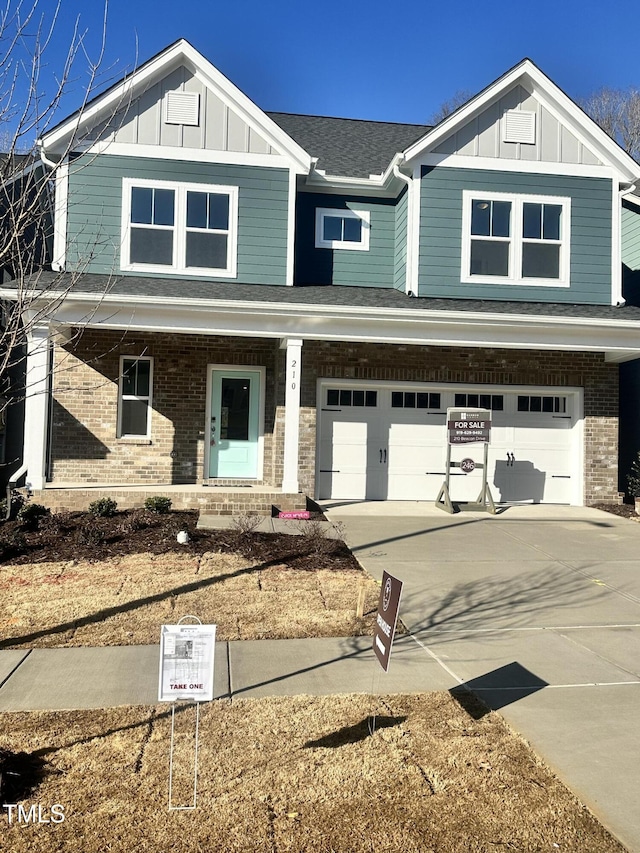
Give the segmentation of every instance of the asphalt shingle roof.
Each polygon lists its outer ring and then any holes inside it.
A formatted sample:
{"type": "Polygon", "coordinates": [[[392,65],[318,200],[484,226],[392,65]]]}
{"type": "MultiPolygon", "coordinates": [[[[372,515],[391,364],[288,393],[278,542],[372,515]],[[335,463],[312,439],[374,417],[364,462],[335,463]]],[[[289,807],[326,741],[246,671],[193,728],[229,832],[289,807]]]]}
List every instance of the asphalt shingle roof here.
{"type": "Polygon", "coordinates": [[[364,120],[269,112],[268,116],[274,121],[311,156],[318,158],[317,168],[331,175],[366,178],[371,174],[383,174],[395,154],[404,150],[430,130],[430,126],[422,125],[380,122],[364,120]]]}
{"type": "MultiPolygon", "coordinates": [[[[157,297],[179,300],[184,299],[200,299],[214,302],[225,300],[303,305],[336,306],[359,308],[402,309],[409,311],[447,311],[522,315],[533,317],[556,317],[629,321],[640,321],[640,307],[629,305],[621,306],[548,303],[470,299],[412,298],[397,290],[371,287],[309,285],[294,287],[133,276],[111,276],[90,273],[82,275],[74,283],[71,273],[42,272],[33,277],[34,285],[43,289],[50,288],[67,292],[100,296],[106,293],[112,296],[124,295],[141,299],[157,297]]],[[[2,288],[10,289],[12,282],[7,282],[2,288]]]]}

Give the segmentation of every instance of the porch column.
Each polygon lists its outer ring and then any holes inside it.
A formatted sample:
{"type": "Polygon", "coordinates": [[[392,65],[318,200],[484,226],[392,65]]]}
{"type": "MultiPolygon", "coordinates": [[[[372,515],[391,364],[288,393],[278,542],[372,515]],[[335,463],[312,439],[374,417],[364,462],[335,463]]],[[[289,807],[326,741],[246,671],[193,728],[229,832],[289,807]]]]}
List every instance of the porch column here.
{"type": "Polygon", "coordinates": [[[299,446],[300,406],[301,360],[301,350],[303,342],[301,339],[283,339],[280,345],[281,349],[286,349],[285,411],[283,475],[282,488],[283,492],[295,493],[299,492],[298,469],[299,446]]]}
{"type": "Polygon", "coordinates": [[[49,373],[49,351],[50,331],[48,326],[35,326],[30,329],[27,335],[26,375],[25,380],[25,411],[23,460],[27,469],[26,482],[34,490],[44,489],[46,479],[45,472],[47,440],[49,373]]]}

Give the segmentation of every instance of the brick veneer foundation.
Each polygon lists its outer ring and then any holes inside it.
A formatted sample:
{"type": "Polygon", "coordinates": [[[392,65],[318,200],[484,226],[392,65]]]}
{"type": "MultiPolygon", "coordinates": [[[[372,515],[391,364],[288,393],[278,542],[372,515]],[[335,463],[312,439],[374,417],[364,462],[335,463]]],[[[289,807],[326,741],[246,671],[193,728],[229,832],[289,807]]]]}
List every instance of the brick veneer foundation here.
{"type": "MultiPolygon", "coordinates": [[[[51,466],[52,483],[112,484],[201,483],[203,474],[206,408],[207,364],[266,367],[264,483],[278,489],[282,481],[285,355],[277,340],[171,334],[121,333],[87,329],[73,342],[56,346],[55,363],[51,466]],[[151,442],[116,438],[119,355],[148,355],[154,357],[154,389],[151,442]]],[[[318,378],[505,385],[584,387],[585,503],[620,501],[617,485],[618,411],[618,367],[604,362],[602,354],[496,349],[380,345],[308,341],[303,344],[299,467],[300,489],[313,497],[315,485],[316,422],[316,391],[318,378]]]]}

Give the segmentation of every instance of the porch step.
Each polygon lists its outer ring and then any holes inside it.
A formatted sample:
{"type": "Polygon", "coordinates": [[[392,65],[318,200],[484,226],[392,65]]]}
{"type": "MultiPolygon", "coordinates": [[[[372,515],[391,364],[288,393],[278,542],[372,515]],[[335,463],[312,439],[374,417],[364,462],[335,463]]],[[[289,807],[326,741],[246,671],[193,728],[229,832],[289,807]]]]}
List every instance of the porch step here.
{"type": "Polygon", "coordinates": [[[110,498],[116,501],[119,509],[143,508],[146,498],[158,496],[169,497],[175,510],[199,510],[213,515],[228,516],[252,513],[271,517],[273,505],[284,511],[305,510],[307,503],[306,495],[271,491],[264,487],[235,489],[164,486],[160,485],[155,488],[133,487],[58,488],[52,487],[32,492],[31,502],[41,504],[55,512],[68,511],[86,511],[92,502],[104,498],[110,498]]]}

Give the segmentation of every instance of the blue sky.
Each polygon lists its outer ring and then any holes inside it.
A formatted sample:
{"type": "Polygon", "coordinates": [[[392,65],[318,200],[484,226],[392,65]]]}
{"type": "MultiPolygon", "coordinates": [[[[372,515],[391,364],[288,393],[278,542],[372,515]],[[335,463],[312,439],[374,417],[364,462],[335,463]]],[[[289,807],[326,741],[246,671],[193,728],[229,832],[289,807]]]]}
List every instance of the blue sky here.
{"type": "MultiPolygon", "coordinates": [[[[587,0],[544,0],[525,4],[495,0],[491,4],[461,0],[451,3],[410,0],[400,3],[377,0],[324,0],[316,5],[293,0],[237,0],[227,4],[209,0],[193,3],[159,0],[109,0],[105,64],[120,73],[149,58],[180,37],[186,38],[263,109],[404,122],[425,123],[441,103],[460,90],[479,91],[526,55],[576,100],[604,85],[618,87],[640,86],[640,71],[634,44],[640,18],[640,3],[634,0],[603,4],[587,0]]],[[[76,15],[88,32],[86,43],[90,57],[98,56],[102,12],[100,0],[62,0],[63,14],[47,57],[46,77],[60,66],[76,15]]],[[[82,63],[78,62],[76,79],[57,116],[58,120],[79,106],[83,82],[82,63]]],[[[52,8],[54,0],[43,0],[43,10],[52,8]]]]}

